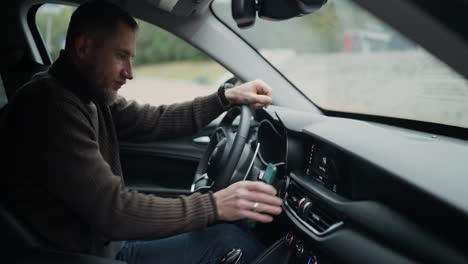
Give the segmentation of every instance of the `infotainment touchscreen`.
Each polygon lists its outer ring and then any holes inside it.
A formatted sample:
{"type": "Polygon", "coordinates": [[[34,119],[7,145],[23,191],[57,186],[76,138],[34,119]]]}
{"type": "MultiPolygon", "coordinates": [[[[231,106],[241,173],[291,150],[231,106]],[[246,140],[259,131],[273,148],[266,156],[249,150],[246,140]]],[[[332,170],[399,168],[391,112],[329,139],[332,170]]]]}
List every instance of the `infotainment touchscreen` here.
{"type": "Polygon", "coordinates": [[[306,155],[306,163],[305,174],[309,176],[332,191],[336,193],[340,192],[342,187],[340,186],[341,180],[340,181],[339,166],[340,166],[339,161],[338,153],[331,148],[323,144],[316,142],[309,142],[307,146],[308,152],[306,155]]]}

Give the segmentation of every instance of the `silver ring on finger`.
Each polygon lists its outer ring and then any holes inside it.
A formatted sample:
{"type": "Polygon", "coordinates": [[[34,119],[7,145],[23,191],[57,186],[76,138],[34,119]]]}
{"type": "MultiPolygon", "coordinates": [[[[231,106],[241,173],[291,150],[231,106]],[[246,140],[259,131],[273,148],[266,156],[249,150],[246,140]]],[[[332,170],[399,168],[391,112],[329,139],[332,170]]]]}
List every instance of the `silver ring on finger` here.
{"type": "Polygon", "coordinates": [[[255,212],[257,212],[257,210],[259,203],[257,202],[256,201],[253,205],[252,211],[255,212]]]}

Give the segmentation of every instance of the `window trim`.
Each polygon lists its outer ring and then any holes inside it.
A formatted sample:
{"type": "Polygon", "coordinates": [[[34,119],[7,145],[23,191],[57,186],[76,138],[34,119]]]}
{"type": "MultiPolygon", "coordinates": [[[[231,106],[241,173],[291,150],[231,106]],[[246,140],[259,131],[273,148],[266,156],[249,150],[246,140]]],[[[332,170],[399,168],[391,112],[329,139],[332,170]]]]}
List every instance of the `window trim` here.
{"type": "Polygon", "coordinates": [[[3,95],[1,96],[0,97],[0,112],[4,107],[4,106],[8,104],[9,101],[3,80],[2,74],[0,72],[0,95],[3,95]],[[5,100],[5,101],[3,104],[3,100],[5,100]]]}
{"type": "Polygon", "coordinates": [[[27,22],[37,48],[39,52],[44,65],[51,65],[52,61],[48,52],[41,34],[36,22],[36,18],[37,12],[44,4],[37,4],[37,5],[30,6],[32,7],[28,10],[27,17],[27,22]]]}

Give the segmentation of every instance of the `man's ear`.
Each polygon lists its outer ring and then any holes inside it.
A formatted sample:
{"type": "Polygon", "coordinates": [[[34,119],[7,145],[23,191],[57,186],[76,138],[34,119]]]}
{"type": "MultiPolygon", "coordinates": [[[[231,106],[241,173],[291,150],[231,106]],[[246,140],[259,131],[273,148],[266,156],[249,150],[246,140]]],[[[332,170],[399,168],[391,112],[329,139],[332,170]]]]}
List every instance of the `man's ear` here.
{"type": "Polygon", "coordinates": [[[91,37],[85,34],[78,36],[75,40],[75,44],[74,46],[77,57],[82,60],[88,60],[91,55],[91,51],[93,43],[93,41],[91,37]]]}

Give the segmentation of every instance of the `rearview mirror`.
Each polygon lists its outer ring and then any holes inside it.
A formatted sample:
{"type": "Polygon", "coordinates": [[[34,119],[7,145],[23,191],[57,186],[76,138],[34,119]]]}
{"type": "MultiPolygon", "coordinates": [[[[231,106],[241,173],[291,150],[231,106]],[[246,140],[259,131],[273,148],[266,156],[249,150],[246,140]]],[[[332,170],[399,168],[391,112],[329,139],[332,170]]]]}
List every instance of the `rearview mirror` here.
{"type": "Polygon", "coordinates": [[[274,20],[283,20],[298,16],[302,16],[313,12],[321,8],[328,0],[232,0],[232,4],[231,8],[233,17],[239,28],[247,28],[252,26],[255,22],[257,11],[259,17],[263,19],[274,20]]]}

